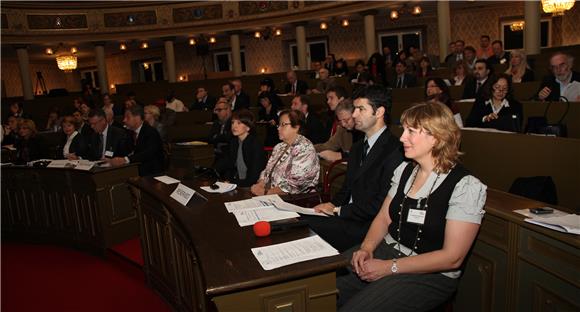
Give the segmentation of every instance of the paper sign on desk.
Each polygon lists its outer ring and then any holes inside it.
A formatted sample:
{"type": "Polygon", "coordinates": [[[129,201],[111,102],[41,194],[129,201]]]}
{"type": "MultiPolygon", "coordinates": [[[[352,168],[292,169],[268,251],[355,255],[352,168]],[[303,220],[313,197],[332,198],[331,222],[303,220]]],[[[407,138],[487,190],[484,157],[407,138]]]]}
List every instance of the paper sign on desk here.
{"type": "Polygon", "coordinates": [[[180,183],[180,181],[171,177],[167,176],[168,175],[164,175],[162,176],[158,176],[153,178],[168,185],[178,183],[180,183]]]}
{"type": "Polygon", "coordinates": [[[195,193],[195,190],[192,189],[180,183],[179,183],[177,187],[172,193],[170,197],[174,199],[183,205],[186,206],[187,204],[191,199],[195,193]]]}
{"type": "Polygon", "coordinates": [[[233,213],[236,219],[241,227],[252,225],[259,221],[272,221],[296,218],[300,216],[295,212],[283,211],[271,206],[265,206],[259,208],[253,209],[234,211],[233,213]]]}
{"type": "Polygon", "coordinates": [[[284,266],[309,260],[337,255],[339,254],[337,250],[317,235],[285,243],[250,249],[264,270],[270,270],[284,266]]]}

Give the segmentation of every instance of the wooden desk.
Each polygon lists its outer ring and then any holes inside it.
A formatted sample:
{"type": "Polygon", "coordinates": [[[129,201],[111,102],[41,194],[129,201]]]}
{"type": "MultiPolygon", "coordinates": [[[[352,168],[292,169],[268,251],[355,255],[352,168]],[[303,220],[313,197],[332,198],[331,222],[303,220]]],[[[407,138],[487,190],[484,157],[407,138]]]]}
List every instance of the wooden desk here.
{"type": "MultiPolygon", "coordinates": [[[[251,252],[251,248],[280,243],[309,236],[313,233],[306,228],[277,233],[265,238],[255,238],[251,227],[239,227],[234,216],[226,211],[223,202],[249,198],[248,190],[241,189],[225,194],[210,194],[200,191],[209,201],[197,201],[184,206],[168,197],[177,185],[169,186],[150,178],[134,178],[129,181],[135,187],[137,208],[140,222],[145,272],[148,284],[154,289],[177,311],[335,311],[336,304],[335,270],[347,265],[348,260],[339,255],[300,263],[268,271],[263,270],[251,252]]],[[[190,187],[197,189],[193,183],[183,182],[190,187]]]]}
{"type": "Polygon", "coordinates": [[[193,172],[194,166],[208,167],[212,167],[214,160],[214,148],[212,144],[200,145],[185,145],[171,144],[171,147],[169,167],[168,171],[174,173],[181,172],[185,174],[193,172]]]}
{"type": "Polygon", "coordinates": [[[102,169],[98,168],[91,171],[83,171],[70,169],[16,167],[2,167],[2,232],[3,238],[40,242],[51,242],[89,250],[96,253],[103,253],[107,248],[138,235],[138,226],[136,213],[131,204],[131,196],[126,181],[129,177],[138,176],[137,164],[122,167],[102,169]]]}

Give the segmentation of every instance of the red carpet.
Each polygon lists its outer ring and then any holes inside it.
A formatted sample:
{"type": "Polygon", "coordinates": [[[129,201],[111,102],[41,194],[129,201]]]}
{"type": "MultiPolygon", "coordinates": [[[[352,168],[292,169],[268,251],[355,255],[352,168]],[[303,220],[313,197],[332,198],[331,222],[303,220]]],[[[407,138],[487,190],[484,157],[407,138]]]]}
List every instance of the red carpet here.
{"type": "Polygon", "coordinates": [[[109,253],[105,259],[82,252],[62,247],[42,245],[31,245],[2,242],[1,247],[1,297],[1,310],[13,312],[26,311],[124,311],[171,311],[156,293],[146,286],[142,270],[116,255],[109,253]]]}
{"type": "Polygon", "coordinates": [[[142,267],[144,266],[144,262],[141,251],[140,238],[136,236],[136,238],[129,240],[119,244],[112,247],[111,250],[130,261],[135,263],[142,267]]]}

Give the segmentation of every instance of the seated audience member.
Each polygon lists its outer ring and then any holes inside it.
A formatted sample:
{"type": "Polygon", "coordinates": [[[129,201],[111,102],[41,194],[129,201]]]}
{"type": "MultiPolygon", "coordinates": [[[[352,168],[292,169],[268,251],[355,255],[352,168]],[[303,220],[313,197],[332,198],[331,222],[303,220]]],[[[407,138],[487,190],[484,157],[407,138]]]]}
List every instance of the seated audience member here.
{"type": "Polygon", "coordinates": [[[231,141],[227,162],[224,162],[225,168],[216,168],[220,175],[232,183],[234,183],[241,187],[250,187],[258,181],[260,174],[265,167],[266,161],[266,156],[262,144],[255,133],[255,120],[254,115],[248,110],[244,109],[233,113],[231,129],[234,136],[231,141]]]}
{"type": "Polygon", "coordinates": [[[195,99],[193,103],[190,107],[190,110],[196,110],[213,111],[214,105],[215,107],[216,100],[215,98],[208,94],[207,90],[203,87],[199,87],[196,91],[195,99]]]}
{"type": "Polygon", "coordinates": [[[471,73],[474,70],[476,62],[478,60],[476,57],[476,53],[475,49],[471,46],[467,46],[464,50],[464,60],[468,67],[471,73]]]}
{"type": "Polygon", "coordinates": [[[111,109],[113,112],[115,117],[116,116],[122,116],[124,112],[124,107],[120,106],[121,105],[116,105],[113,103],[109,94],[105,94],[102,96],[102,100],[103,106],[102,105],[103,110],[111,109]]]}
{"type": "Polygon", "coordinates": [[[569,101],[580,101],[580,73],[573,70],[573,64],[574,58],[570,55],[559,52],[556,52],[550,59],[550,67],[552,74],[545,76],[540,86],[538,97],[540,100],[555,101],[559,101],[561,96],[565,97],[569,101]]]}
{"type": "Polygon", "coordinates": [[[81,97],[78,97],[73,99],[73,103],[74,109],[80,111],[80,106],[82,102],[83,101],[81,97]]]}
{"type": "Polygon", "coordinates": [[[322,67],[322,65],[320,61],[313,61],[311,64],[311,69],[312,69],[309,75],[309,78],[312,79],[320,79],[319,75],[319,71],[322,67]]]}
{"type": "Polygon", "coordinates": [[[330,77],[331,76],[335,76],[336,63],[336,59],[334,54],[330,53],[325,57],[325,59],[322,65],[323,65],[324,68],[328,69],[330,77]]]}
{"type": "Polygon", "coordinates": [[[453,116],[458,126],[462,129],[463,125],[462,118],[458,108],[454,103],[452,97],[451,99],[449,88],[443,79],[439,78],[428,78],[425,84],[425,98],[426,102],[437,102],[441,103],[445,105],[453,112],[453,116]]]}
{"type": "Polygon", "coordinates": [[[120,122],[115,119],[115,116],[113,111],[110,107],[108,108],[103,108],[103,110],[105,113],[107,123],[111,126],[117,127],[123,129],[124,129],[124,125],[120,122]]]}
{"type": "Polygon", "coordinates": [[[249,98],[248,98],[246,103],[246,97],[239,97],[236,95],[235,88],[234,84],[230,82],[226,83],[222,86],[223,97],[224,97],[229,101],[231,110],[234,111],[244,108],[247,109],[249,108],[249,98]]]}
{"type": "Polygon", "coordinates": [[[455,44],[457,44],[453,41],[448,44],[448,53],[449,53],[445,58],[444,62],[450,67],[451,63],[450,60],[455,57],[455,44]]]}
{"type": "Polygon", "coordinates": [[[503,45],[502,41],[498,40],[494,40],[492,44],[493,55],[492,56],[488,58],[488,62],[490,65],[503,64],[507,64],[509,63],[511,58],[511,54],[510,52],[503,49],[503,45]]]}
{"type": "Polygon", "coordinates": [[[315,145],[315,148],[321,158],[333,162],[342,159],[347,159],[350,151],[353,144],[357,142],[364,137],[364,133],[354,129],[355,125],[354,119],[352,116],[354,109],[352,100],[348,99],[343,99],[336,107],[335,112],[339,125],[335,134],[330,137],[325,143],[315,145]]]}
{"type": "MultiPolygon", "coordinates": [[[[130,139],[125,130],[109,125],[106,120],[105,112],[101,109],[93,109],[89,114],[89,122],[90,126],[94,131],[89,142],[89,150],[87,156],[88,160],[100,160],[105,158],[120,157],[125,157],[131,152],[132,148],[130,139]]],[[[132,107],[139,107],[137,104],[132,107]]]]}
{"type": "Polygon", "coordinates": [[[360,82],[358,81],[360,76],[366,73],[368,74],[365,69],[365,64],[363,60],[358,60],[355,64],[355,72],[353,72],[349,77],[349,82],[350,80],[351,84],[356,84],[360,82]]]}
{"type": "Polygon", "coordinates": [[[264,92],[259,95],[258,100],[261,106],[258,115],[258,119],[260,123],[266,125],[266,137],[264,142],[264,146],[274,147],[279,141],[278,138],[277,123],[278,125],[278,114],[279,106],[274,104],[271,99],[270,95],[264,92]]]}
{"type": "Polygon", "coordinates": [[[460,61],[455,62],[455,64],[453,67],[453,76],[450,82],[452,86],[459,86],[464,85],[465,82],[470,72],[469,69],[464,61],[460,60],[460,61]]]}
{"type": "Polygon", "coordinates": [[[81,158],[86,158],[88,154],[88,150],[89,148],[86,139],[77,131],[79,125],[77,121],[74,117],[70,116],[65,116],[62,120],[61,124],[62,130],[63,135],[60,142],[58,146],[63,148],[57,151],[57,157],[63,159],[75,160],[81,158]]]}
{"type": "Polygon", "coordinates": [[[144,110],[142,106],[135,106],[125,112],[123,123],[132,134],[133,152],[124,157],[117,156],[107,160],[112,166],[118,166],[131,163],[139,163],[138,168],[140,176],[149,176],[158,175],[164,172],[165,157],[161,138],[157,130],[144,121],[144,110]]]}
{"type": "Polygon", "coordinates": [[[511,54],[511,58],[508,69],[504,72],[511,76],[512,83],[517,83],[534,81],[534,73],[528,65],[527,60],[525,53],[521,50],[514,50],[511,54]]]}
{"type": "Polygon", "coordinates": [[[9,108],[10,112],[10,115],[15,117],[18,118],[27,119],[31,119],[31,115],[27,113],[24,112],[23,108],[23,104],[19,102],[14,102],[12,103],[11,103],[9,108]]]}
{"type": "MultiPolygon", "coordinates": [[[[272,103],[275,107],[280,108],[283,106],[283,103],[277,93],[278,93],[275,87],[274,81],[270,78],[268,77],[261,80],[260,81],[258,96],[259,96],[263,94],[267,95],[272,103]]],[[[259,100],[258,102],[258,108],[260,105],[259,100]]]]}
{"type": "Polygon", "coordinates": [[[309,93],[308,86],[308,84],[304,81],[297,79],[297,75],[295,71],[291,70],[286,73],[287,82],[284,89],[285,94],[290,96],[303,95],[309,93]]]}
{"type": "Polygon", "coordinates": [[[59,132],[60,130],[61,119],[59,115],[59,111],[58,108],[52,108],[48,115],[47,123],[44,130],[50,132],[59,132]]]}
{"type": "Polygon", "coordinates": [[[518,132],[521,128],[523,120],[523,108],[520,103],[513,99],[511,92],[511,83],[508,75],[501,74],[491,79],[492,87],[492,95],[488,99],[477,99],[466,121],[466,127],[493,128],[506,131],[514,131],[518,132]]]}
{"type": "Polygon", "coordinates": [[[348,66],[345,60],[341,58],[337,62],[336,60],[335,76],[340,77],[342,77],[348,75],[348,66]]]}
{"type": "Polygon", "coordinates": [[[462,99],[485,99],[490,97],[491,93],[491,87],[490,78],[493,74],[492,69],[489,65],[486,60],[477,60],[476,64],[473,71],[473,75],[466,80],[464,88],[463,93],[462,99]]]}
{"type": "Polygon", "coordinates": [[[327,122],[327,128],[326,133],[328,133],[328,136],[332,136],[336,131],[338,126],[338,122],[334,112],[338,104],[343,100],[349,96],[345,88],[337,85],[332,87],[327,90],[326,95],[328,107],[329,107],[328,116],[331,121],[327,122]]]}
{"type": "Polygon", "coordinates": [[[181,100],[177,99],[175,95],[174,91],[169,91],[169,93],[166,98],[166,109],[168,109],[172,110],[176,112],[186,112],[189,110],[188,109],[181,100]]]}
{"type": "Polygon", "coordinates": [[[390,47],[385,45],[382,49],[383,52],[382,55],[384,61],[385,69],[386,71],[393,67],[392,66],[394,58],[393,54],[390,48],[390,47]]]}
{"type": "Polygon", "coordinates": [[[37,136],[37,130],[34,121],[27,119],[22,119],[18,126],[18,138],[13,146],[16,148],[16,163],[22,164],[47,157],[47,149],[45,143],[41,137],[37,136]]]}
{"type": "Polygon", "coordinates": [[[416,86],[417,82],[416,77],[412,74],[407,73],[407,64],[403,61],[398,60],[395,64],[395,68],[396,76],[390,84],[395,88],[411,88],[416,86]]]}
{"type": "MultiPolygon", "coordinates": [[[[145,105],[138,100],[137,101],[136,93],[133,91],[128,91],[127,94],[125,102],[126,101],[131,101],[137,105],[144,107],[143,106],[145,105]]],[[[165,105],[165,103],[162,104],[165,105]]],[[[165,102],[164,100],[163,102],[165,102]]]]}
{"type": "Polygon", "coordinates": [[[297,194],[314,192],[319,180],[320,172],[320,167],[318,158],[314,147],[310,141],[300,134],[303,128],[304,122],[304,116],[300,111],[290,110],[285,110],[280,113],[278,131],[281,142],[274,147],[272,154],[267,163],[266,167],[261,173],[258,182],[251,187],[251,191],[255,195],[278,194],[297,194]]]}
{"type": "Polygon", "coordinates": [[[384,59],[382,55],[380,53],[376,52],[377,53],[372,54],[367,63],[367,69],[370,75],[373,77],[374,81],[384,83],[386,80],[386,74],[384,64],[384,59]]]}
{"type": "Polygon", "coordinates": [[[91,107],[89,102],[87,102],[83,101],[80,106],[80,111],[82,115],[83,120],[87,121],[89,117],[88,116],[93,107],[91,107]]]}
{"type": "Polygon", "coordinates": [[[167,136],[166,138],[166,133],[164,125],[160,122],[160,108],[154,105],[148,105],[144,107],[144,119],[146,123],[152,127],[157,130],[162,139],[163,142],[166,142],[167,136]]]}
{"type": "Polygon", "coordinates": [[[82,115],[82,112],[78,111],[74,111],[72,115],[75,120],[79,126],[78,125],[77,131],[84,137],[86,142],[90,142],[91,138],[94,133],[94,131],[87,121],[86,123],[85,120],[82,115]]]}
{"type": "Polygon", "coordinates": [[[327,90],[335,85],[335,81],[333,77],[329,77],[329,73],[328,69],[322,67],[319,71],[319,80],[317,83],[316,88],[311,90],[312,93],[323,94],[325,94],[327,90]]]}
{"type": "Polygon", "coordinates": [[[480,46],[477,50],[476,53],[476,57],[479,59],[487,59],[491,57],[494,53],[492,46],[493,45],[490,45],[491,38],[487,35],[482,35],[480,38],[480,46]]]}
{"type": "Polygon", "coordinates": [[[365,138],[353,145],[349,156],[345,181],[341,189],[333,198],[331,202],[320,204],[314,207],[315,211],[329,215],[330,217],[301,216],[309,223],[312,230],[341,252],[353,246],[362,242],[387,193],[386,186],[391,179],[394,171],[402,161],[401,143],[387,128],[385,121],[387,117],[386,106],[389,100],[386,88],[379,86],[370,86],[355,95],[353,116],[356,129],[365,133],[365,138]]]}
{"type": "Polygon", "coordinates": [[[458,160],[461,134],[453,119],[451,111],[442,105],[434,104],[420,104],[407,109],[401,117],[403,133],[400,139],[403,144],[406,156],[411,162],[404,162],[396,169],[390,184],[390,189],[362,244],[344,254],[352,261],[347,274],[337,276],[338,306],[340,311],[379,311],[394,310],[417,311],[430,311],[446,302],[456,291],[464,262],[476,238],[484,212],[483,208],[486,200],[486,186],[462,166],[458,160]],[[420,217],[416,212],[424,212],[420,217]]]}
{"type": "Polygon", "coordinates": [[[310,98],[306,95],[300,95],[294,97],[291,103],[291,109],[301,111],[305,117],[305,121],[303,135],[307,138],[314,144],[322,143],[328,139],[328,134],[323,124],[316,114],[309,112],[310,104],[310,98]]]}
{"type": "Polygon", "coordinates": [[[455,45],[452,56],[446,59],[445,61],[448,66],[449,67],[453,67],[454,64],[459,61],[464,61],[464,52],[465,42],[462,40],[456,40],[455,45]]]}
{"type": "Polygon", "coordinates": [[[1,145],[4,146],[13,146],[16,142],[18,138],[18,126],[22,119],[14,116],[9,116],[6,123],[3,128],[3,137],[1,145]]]}
{"type": "Polygon", "coordinates": [[[231,126],[231,120],[232,112],[230,102],[224,97],[219,98],[214,108],[214,112],[218,118],[213,122],[207,142],[213,145],[214,149],[214,168],[220,168],[225,160],[229,152],[229,145],[232,137],[231,126]]]}
{"type": "Polygon", "coordinates": [[[432,73],[432,68],[430,59],[427,57],[422,57],[419,62],[419,65],[416,77],[419,78],[423,78],[430,77],[432,73]]]}
{"type": "Polygon", "coordinates": [[[234,85],[235,94],[237,98],[238,99],[236,101],[240,104],[238,109],[237,107],[236,110],[250,105],[250,98],[248,94],[242,89],[242,81],[239,79],[235,79],[230,82],[234,85]]]}

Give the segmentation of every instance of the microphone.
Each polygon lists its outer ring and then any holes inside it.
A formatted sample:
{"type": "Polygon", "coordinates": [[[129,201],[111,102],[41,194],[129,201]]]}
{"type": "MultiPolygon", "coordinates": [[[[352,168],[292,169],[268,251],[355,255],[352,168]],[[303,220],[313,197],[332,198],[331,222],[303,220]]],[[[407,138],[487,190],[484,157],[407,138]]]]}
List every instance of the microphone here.
{"type": "Polygon", "coordinates": [[[290,221],[288,220],[275,221],[270,223],[271,227],[271,231],[283,231],[292,229],[297,228],[306,227],[308,226],[308,222],[304,220],[296,220],[294,219],[290,221]]]}

